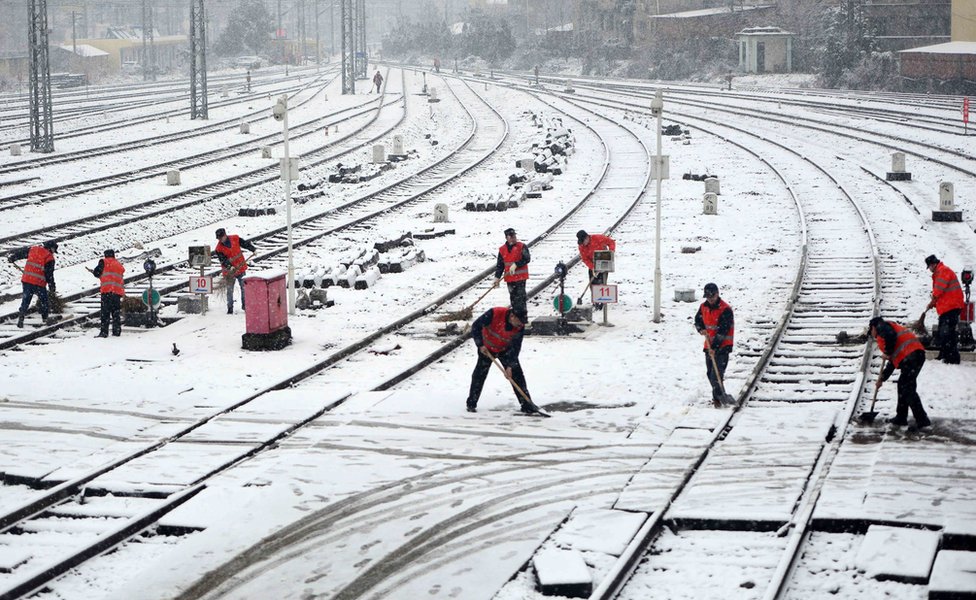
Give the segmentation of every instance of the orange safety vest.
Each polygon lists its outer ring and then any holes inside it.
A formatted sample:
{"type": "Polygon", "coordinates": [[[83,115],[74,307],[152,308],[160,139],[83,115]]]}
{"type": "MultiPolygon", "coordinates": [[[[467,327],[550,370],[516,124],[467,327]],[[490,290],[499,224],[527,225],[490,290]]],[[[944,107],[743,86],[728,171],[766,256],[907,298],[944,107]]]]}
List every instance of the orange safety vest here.
{"type": "Polygon", "coordinates": [[[892,363],[897,369],[904,359],[913,352],[925,349],[911,330],[893,322],[888,322],[897,333],[896,348],[890,351],[884,346],[884,342],[882,336],[876,336],[876,342],[883,353],[890,357],[892,363]]]}
{"type": "Polygon", "coordinates": [[[124,276],[125,268],[119,261],[114,258],[108,257],[103,259],[103,270],[100,279],[101,284],[100,291],[103,294],[114,294],[121,297],[125,296],[124,281],[124,276]]]}
{"type": "Polygon", "coordinates": [[[522,330],[521,328],[508,330],[506,328],[508,307],[496,307],[492,309],[492,320],[488,326],[482,328],[482,338],[485,346],[491,353],[496,355],[505,350],[509,345],[514,337],[522,330]]]}
{"type": "Polygon", "coordinates": [[[940,261],[937,265],[932,275],[933,283],[933,289],[932,294],[936,301],[935,307],[937,314],[941,315],[949,311],[956,309],[962,309],[965,305],[963,293],[960,283],[955,273],[948,267],[940,261]]]}
{"type": "Polygon", "coordinates": [[[507,244],[503,244],[499,250],[506,268],[504,271],[504,279],[506,283],[510,283],[527,280],[529,276],[527,264],[517,268],[514,274],[510,274],[508,268],[510,264],[516,263],[522,259],[522,253],[524,246],[523,242],[518,242],[509,250],[507,244]]]}
{"type": "MultiPolygon", "coordinates": [[[[726,310],[731,310],[731,308],[724,300],[720,300],[718,307],[712,308],[707,302],[703,302],[701,306],[702,319],[706,329],[706,342],[705,347],[707,348],[711,341],[717,333],[719,319],[722,313],[726,310]]],[[[734,325],[729,331],[726,337],[718,347],[733,346],[734,330],[734,325]]],[[[713,351],[719,349],[712,346],[713,351]]]]}
{"type": "Polygon", "coordinates": [[[44,288],[47,285],[44,268],[47,263],[55,260],[53,254],[47,249],[42,246],[32,246],[29,251],[21,280],[21,282],[44,288]]]}
{"type": "Polygon", "coordinates": [[[607,236],[596,234],[589,234],[590,243],[586,245],[578,245],[582,262],[591,270],[595,269],[593,256],[595,251],[607,249],[615,252],[615,241],[607,236]]]}
{"type": "MultiPolygon", "coordinates": [[[[235,270],[234,277],[239,277],[247,270],[247,266],[240,244],[240,238],[236,235],[229,235],[228,239],[230,242],[230,248],[227,248],[222,242],[217,242],[216,251],[220,254],[228,258],[235,270]]],[[[225,276],[232,276],[231,272],[222,266],[222,274],[225,276]]]]}

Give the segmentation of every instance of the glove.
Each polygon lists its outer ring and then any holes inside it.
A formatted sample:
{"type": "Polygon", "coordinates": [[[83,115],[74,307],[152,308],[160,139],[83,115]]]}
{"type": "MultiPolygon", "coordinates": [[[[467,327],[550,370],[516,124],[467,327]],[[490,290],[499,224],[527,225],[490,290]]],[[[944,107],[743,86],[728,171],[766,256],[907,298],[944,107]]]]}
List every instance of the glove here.
{"type": "Polygon", "coordinates": [[[508,268],[508,273],[514,275],[517,269],[517,265],[513,262],[508,268]]]}
{"type": "Polygon", "coordinates": [[[483,346],[479,346],[479,352],[484,355],[490,359],[493,358],[493,357],[491,353],[486,347],[482,345],[483,346]]]}

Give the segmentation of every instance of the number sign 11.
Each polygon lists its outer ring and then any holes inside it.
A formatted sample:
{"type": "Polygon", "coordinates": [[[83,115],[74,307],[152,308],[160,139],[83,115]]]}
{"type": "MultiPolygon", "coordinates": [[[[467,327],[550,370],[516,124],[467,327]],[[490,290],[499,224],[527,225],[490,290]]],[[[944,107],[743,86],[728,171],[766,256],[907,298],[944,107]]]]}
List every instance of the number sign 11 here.
{"type": "Polygon", "coordinates": [[[617,285],[610,285],[604,284],[602,285],[592,285],[591,289],[592,303],[618,303],[617,289],[617,285]]]}

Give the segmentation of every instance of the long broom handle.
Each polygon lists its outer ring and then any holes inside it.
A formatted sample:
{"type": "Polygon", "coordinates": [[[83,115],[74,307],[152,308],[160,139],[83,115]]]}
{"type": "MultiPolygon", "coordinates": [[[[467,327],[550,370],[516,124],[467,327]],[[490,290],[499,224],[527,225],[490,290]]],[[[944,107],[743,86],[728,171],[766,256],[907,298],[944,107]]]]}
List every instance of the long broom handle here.
{"type": "MultiPolygon", "coordinates": [[[[873,395],[870,407],[868,411],[873,413],[875,404],[880,388],[880,386],[876,386],[873,395]]],[[[879,382],[885,368],[887,360],[883,359],[879,373],[879,382]]]]}
{"type": "Polygon", "coordinates": [[[486,350],[492,361],[502,372],[504,376],[527,403],[533,404],[531,400],[518,384],[510,377],[505,369],[501,364],[496,357],[486,350]]]}
{"type": "Polygon", "coordinates": [[[577,301],[577,304],[581,304],[586,291],[592,287],[593,283],[600,275],[600,273],[594,273],[593,277],[589,281],[586,287],[582,291],[577,301]]]}
{"type": "Polygon", "coordinates": [[[491,286],[491,287],[475,300],[472,304],[467,307],[467,311],[470,311],[479,303],[493,290],[499,286],[497,282],[491,286]]]}
{"type": "Polygon", "coordinates": [[[716,377],[719,383],[721,392],[722,392],[723,396],[726,395],[723,379],[718,367],[717,362],[715,358],[714,353],[711,348],[710,343],[706,335],[705,342],[706,348],[708,352],[716,377]]]}

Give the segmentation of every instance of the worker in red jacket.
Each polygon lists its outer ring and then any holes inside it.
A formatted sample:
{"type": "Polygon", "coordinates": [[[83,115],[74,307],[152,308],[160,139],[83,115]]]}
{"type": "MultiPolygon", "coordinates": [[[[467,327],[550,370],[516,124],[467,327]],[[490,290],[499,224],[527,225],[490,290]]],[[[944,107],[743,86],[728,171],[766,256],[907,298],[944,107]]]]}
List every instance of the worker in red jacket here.
{"type": "Polygon", "coordinates": [[[476,412],[478,403],[487,374],[491,368],[493,359],[497,358],[503,367],[520,404],[522,412],[529,413],[539,412],[531,400],[519,359],[525,325],[528,321],[526,310],[506,307],[494,307],[486,312],[472,323],[471,335],[478,351],[478,358],[472,377],[469,394],[466,404],[468,412],[476,412]],[[521,396],[516,386],[524,392],[525,398],[521,396]]]}
{"type": "Polygon", "coordinates": [[[582,262],[589,268],[588,276],[592,284],[606,284],[608,273],[604,272],[598,274],[594,278],[594,252],[607,250],[614,251],[616,246],[615,241],[610,237],[599,234],[589,234],[584,230],[579,230],[577,234],[578,246],[580,255],[582,262]]]}
{"type": "Polygon", "coordinates": [[[915,426],[919,429],[927,427],[931,424],[917,392],[917,378],[925,361],[925,349],[911,330],[892,321],[887,321],[880,317],[874,317],[869,323],[869,331],[876,341],[883,357],[887,362],[875,385],[877,390],[890,377],[897,367],[901,372],[897,385],[898,397],[895,417],[888,419],[889,423],[895,426],[907,426],[907,414],[910,407],[915,419],[915,426]]]}
{"type": "Polygon", "coordinates": [[[221,262],[222,274],[227,280],[226,292],[227,308],[227,314],[233,314],[233,297],[234,281],[236,280],[240,287],[242,311],[245,307],[245,301],[243,281],[244,274],[248,266],[242,250],[256,251],[256,247],[248,240],[235,235],[227,235],[224,228],[220,228],[215,231],[218,242],[213,252],[221,262]]]}
{"type": "Polygon", "coordinates": [[[14,263],[18,260],[26,259],[25,265],[22,269],[22,299],[17,324],[17,328],[23,328],[25,317],[34,295],[38,295],[40,315],[45,324],[48,320],[49,308],[48,287],[51,293],[56,293],[56,286],[54,278],[55,260],[54,254],[58,249],[58,244],[53,241],[47,241],[40,245],[13,251],[8,257],[9,262],[14,263]]]}
{"type": "Polygon", "coordinates": [[[964,295],[958,278],[954,272],[934,255],[930,255],[925,260],[927,267],[932,273],[932,298],[926,309],[935,308],[939,317],[938,336],[940,343],[940,352],[938,358],[949,364],[959,364],[960,358],[958,347],[958,325],[961,312],[965,305],[964,295]]]}
{"type": "Polygon", "coordinates": [[[495,279],[494,283],[497,287],[503,276],[509,291],[511,308],[527,313],[527,301],[526,282],[529,278],[528,265],[531,259],[528,247],[518,239],[514,228],[509,228],[504,231],[506,241],[499,249],[496,260],[495,279]]]}
{"type": "Polygon", "coordinates": [[[124,274],[125,270],[124,266],[116,259],[114,250],[109,249],[104,251],[103,257],[92,271],[93,275],[100,280],[101,305],[100,310],[100,332],[97,337],[108,338],[109,325],[110,319],[112,323],[112,336],[120,336],[122,331],[121,320],[121,302],[125,294],[124,274]]]}
{"type": "Polygon", "coordinates": [[[726,401],[724,390],[724,377],[734,343],[734,315],[732,307],[720,297],[718,286],[714,283],[707,283],[703,289],[705,301],[701,305],[694,319],[695,329],[705,338],[704,345],[707,378],[712,388],[712,399],[716,406],[726,401]]]}

